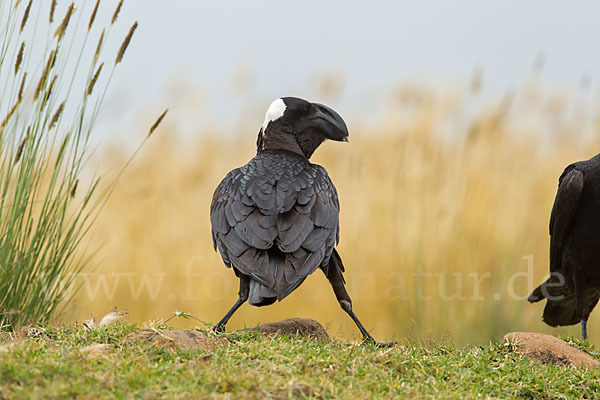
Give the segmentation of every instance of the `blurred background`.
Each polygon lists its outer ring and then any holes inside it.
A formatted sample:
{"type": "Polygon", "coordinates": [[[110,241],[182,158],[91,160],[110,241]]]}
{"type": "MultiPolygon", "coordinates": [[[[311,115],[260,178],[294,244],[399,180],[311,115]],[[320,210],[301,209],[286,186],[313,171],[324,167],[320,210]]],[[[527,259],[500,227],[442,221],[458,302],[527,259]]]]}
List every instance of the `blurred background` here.
{"type": "MultiPolygon", "coordinates": [[[[378,340],[405,337],[448,339],[456,343],[485,343],[510,331],[523,330],[579,335],[579,327],[552,329],[541,323],[542,303],[528,305],[526,297],[548,274],[548,220],[559,177],[566,164],[594,156],[600,149],[600,54],[597,50],[599,3],[584,0],[575,5],[557,1],[373,1],[367,2],[306,0],[301,2],[258,1],[204,2],[147,0],[143,2],[125,1],[119,18],[140,22],[124,63],[114,77],[97,124],[102,140],[97,156],[101,171],[111,171],[123,163],[163,108],[171,108],[167,118],[130,165],[92,231],[89,246],[101,246],[92,266],[80,278],[81,287],[65,318],[70,321],[102,316],[114,307],[128,312],[131,321],[167,318],[176,311],[186,311],[203,321],[216,323],[235,301],[239,282],[212,249],[208,211],[213,190],[228,171],[245,163],[255,154],[255,138],[271,100],[288,94],[327,104],[344,116],[351,132],[349,144],[325,143],[311,160],[326,167],[341,197],[341,238],[339,250],[347,269],[346,278],[356,312],[378,340]]],[[[291,317],[309,317],[321,321],[336,338],[359,338],[358,330],[339,307],[325,277],[318,271],[282,303],[262,308],[243,306],[228,324],[230,329],[291,317]]],[[[600,316],[591,314],[590,340],[600,344],[600,316]]],[[[109,19],[118,1],[102,0],[99,15],[109,19]]],[[[124,22],[115,38],[122,39],[130,25],[124,22]]],[[[182,326],[193,327],[197,321],[177,321],[182,326]]]]}

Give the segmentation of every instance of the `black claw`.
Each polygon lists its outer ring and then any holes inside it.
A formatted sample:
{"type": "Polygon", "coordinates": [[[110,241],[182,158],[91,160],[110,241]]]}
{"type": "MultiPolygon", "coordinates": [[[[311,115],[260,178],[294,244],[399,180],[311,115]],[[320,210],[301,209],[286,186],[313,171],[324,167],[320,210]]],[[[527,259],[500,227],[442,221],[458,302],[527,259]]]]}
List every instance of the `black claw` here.
{"type": "Polygon", "coordinates": [[[213,332],[218,333],[223,333],[225,331],[225,327],[224,325],[216,324],[212,329],[213,332]]]}
{"type": "Polygon", "coordinates": [[[398,344],[399,343],[394,341],[392,342],[379,342],[374,339],[375,338],[369,337],[365,337],[363,341],[363,343],[368,343],[378,348],[387,348],[392,347],[398,344]]]}
{"type": "Polygon", "coordinates": [[[377,348],[387,348],[392,347],[398,344],[398,342],[379,342],[375,341],[374,344],[377,348]]]}

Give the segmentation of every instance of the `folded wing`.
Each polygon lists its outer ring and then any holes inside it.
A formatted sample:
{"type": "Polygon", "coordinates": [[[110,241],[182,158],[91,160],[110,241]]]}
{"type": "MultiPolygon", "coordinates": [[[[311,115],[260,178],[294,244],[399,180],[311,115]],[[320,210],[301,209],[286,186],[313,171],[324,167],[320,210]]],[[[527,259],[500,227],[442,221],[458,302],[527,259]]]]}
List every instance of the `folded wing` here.
{"type": "Polygon", "coordinates": [[[250,304],[265,305],[284,298],[303,282],[305,278],[319,267],[327,265],[338,238],[339,204],[336,190],[323,167],[309,163],[306,159],[289,154],[279,154],[271,152],[262,152],[245,166],[230,172],[217,188],[213,196],[210,214],[214,247],[218,249],[227,267],[233,266],[237,274],[243,274],[252,277],[250,304]]]}

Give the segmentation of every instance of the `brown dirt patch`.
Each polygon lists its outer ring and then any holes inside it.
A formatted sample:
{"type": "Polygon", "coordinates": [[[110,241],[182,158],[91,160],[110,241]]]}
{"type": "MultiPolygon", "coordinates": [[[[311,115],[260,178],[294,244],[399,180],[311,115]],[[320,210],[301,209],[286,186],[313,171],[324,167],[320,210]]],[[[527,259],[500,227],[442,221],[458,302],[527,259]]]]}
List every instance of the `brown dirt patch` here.
{"type": "Polygon", "coordinates": [[[531,358],[538,360],[544,363],[548,363],[560,365],[568,365],[581,366],[591,368],[596,368],[600,366],[600,362],[588,353],[571,346],[564,341],[555,337],[545,334],[529,332],[515,332],[504,335],[504,341],[516,344],[516,351],[520,353],[526,354],[531,358]]]}
{"type": "Polygon", "coordinates": [[[305,337],[320,341],[330,342],[331,340],[325,328],[318,322],[312,319],[302,318],[291,318],[276,322],[263,324],[253,328],[249,328],[250,331],[257,331],[266,335],[279,336],[284,335],[305,337]]]}

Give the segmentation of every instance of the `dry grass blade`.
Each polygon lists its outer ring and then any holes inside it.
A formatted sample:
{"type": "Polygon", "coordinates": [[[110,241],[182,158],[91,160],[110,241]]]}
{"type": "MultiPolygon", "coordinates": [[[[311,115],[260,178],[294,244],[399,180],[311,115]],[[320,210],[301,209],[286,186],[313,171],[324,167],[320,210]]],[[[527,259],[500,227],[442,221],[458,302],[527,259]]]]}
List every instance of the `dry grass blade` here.
{"type": "Polygon", "coordinates": [[[56,111],[53,115],[50,122],[49,129],[52,129],[58,121],[59,118],[63,111],[65,102],[64,100],[59,106],[56,111]]]}
{"type": "Polygon", "coordinates": [[[58,76],[56,75],[54,75],[52,80],[49,85],[48,89],[44,97],[44,100],[43,105],[45,106],[51,95],[56,81],[58,76]]]}
{"type": "Polygon", "coordinates": [[[57,0],[52,0],[49,17],[49,22],[52,23],[54,19],[54,13],[56,8],[57,0]]]}
{"type": "Polygon", "coordinates": [[[88,86],[87,93],[88,97],[92,92],[98,78],[102,70],[104,63],[101,63],[93,77],[88,86]]]}
{"type": "Polygon", "coordinates": [[[88,31],[90,30],[96,17],[97,12],[99,7],[100,0],[97,0],[93,12],[92,12],[88,26],[88,31]]]}
{"type": "Polygon", "coordinates": [[[27,73],[26,71],[23,75],[21,82],[21,83],[18,94],[18,99],[20,100],[22,99],[25,85],[26,81],[27,73]]]}
{"type": "Polygon", "coordinates": [[[103,29],[98,42],[95,53],[94,58],[93,64],[96,65],[97,61],[98,61],[104,38],[105,33],[105,29],[103,29]]]}
{"type": "Polygon", "coordinates": [[[29,138],[31,126],[28,126],[26,134],[19,146],[15,157],[14,164],[17,164],[21,158],[24,148],[26,143],[29,138]]]}
{"type": "Polygon", "coordinates": [[[12,116],[20,103],[20,98],[11,108],[4,119],[0,125],[0,132],[3,130],[6,125],[8,121],[12,116]]]}
{"type": "Polygon", "coordinates": [[[168,112],[168,109],[165,109],[163,112],[157,119],[154,123],[149,130],[148,135],[147,133],[147,137],[148,139],[157,128],[160,124],[168,112]]]}
{"type": "Polygon", "coordinates": [[[43,72],[41,76],[35,91],[34,97],[34,101],[37,100],[37,99],[45,84],[50,70],[53,67],[56,55],[56,50],[53,50],[50,54],[43,72]]]}
{"type": "Polygon", "coordinates": [[[57,154],[56,159],[56,165],[58,166],[66,148],[71,136],[71,132],[68,132],[65,136],[57,154]]]}
{"type": "Polygon", "coordinates": [[[120,11],[123,4],[123,0],[120,0],[120,1],[117,6],[113,14],[113,16],[111,20],[111,25],[114,24],[118,16],[120,11]]]}
{"type": "Polygon", "coordinates": [[[33,0],[30,0],[25,10],[22,20],[19,33],[20,32],[22,32],[27,22],[29,16],[32,3],[33,0]]]}
{"type": "Polygon", "coordinates": [[[76,194],[79,181],[79,179],[77,179],[74,184],[71,190],[70,195],[71,198],[74,198],[76,194]]]}
{"type": "Polygon", "coordinates": [[[67,11],[63,20],[55,32],[54,37],[58,37],[59,42],[63,37],[70,20],[71,17],[74,11],[74,3],[71,3],[67,11]]]}
{"type": "Polygon", "coordinates": [[[119,50],[117,57],[115,61],[115,65],[121,62],[125,52],[137,27],[138,26],[138,22],[136,21],[132,26],[129,31],[119,50]]]}
{"type": "Polygon", "coordinates": [[[25,46],[24,42],[22,42],[18,53],[17,56],[15,64],[15,69],[14,73],[16,77],[22,63],[25,46]]]}

